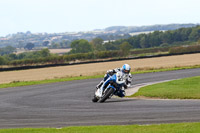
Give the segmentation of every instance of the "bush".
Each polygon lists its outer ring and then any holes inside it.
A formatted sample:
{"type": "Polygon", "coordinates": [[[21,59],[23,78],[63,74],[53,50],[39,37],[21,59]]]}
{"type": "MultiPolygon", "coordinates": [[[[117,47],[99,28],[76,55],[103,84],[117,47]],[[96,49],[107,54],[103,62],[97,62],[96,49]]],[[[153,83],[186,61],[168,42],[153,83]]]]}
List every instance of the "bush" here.
{"type": "Polygon", "coordinates": [[[98,52],[80,53],[67,55],[59,56],[51,55],[47,57],[42,57],[30,59],[26,59],[10,61],[9,64],[9,65],[20,66],[29,65],[33,65],[50,64],[61,64],[67,62],[79,60],[83,60],[96,59],[100,59],[109,58],[118,57],[122,56],[122,53],[119,51],[100,51],[102,52],[98,52]]]}
{"type": "Polygon", "coordinates": [[[106,58],[119,57],[121,55],[120,51],[100,51],[102,52],[98,52],[94,55],[96,55],[96,58],[101,59],[106,58]]]}
{"type": "Polygon", "coordinates": [[[169,47],[159,47],[157,48],[151,48],[141,49],[129,51],[132,53],[130,54],[141,54],[150,53],[163,52],[168,52],[169,51],[169,47]]]}
{"type": "Polygon", "coordinates": [[[183,46],[170,48],[169,51],[170,54],[185,53],[189,53],[200,52],[200,45],[193,45],[191,46],[183,46]]]}

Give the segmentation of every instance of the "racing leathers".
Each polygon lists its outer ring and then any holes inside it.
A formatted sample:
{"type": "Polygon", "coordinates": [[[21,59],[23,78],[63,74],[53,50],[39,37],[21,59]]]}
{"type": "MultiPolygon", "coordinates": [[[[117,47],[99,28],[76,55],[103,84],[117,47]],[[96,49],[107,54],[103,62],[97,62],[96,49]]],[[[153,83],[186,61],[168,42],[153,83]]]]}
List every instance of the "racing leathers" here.
{"type": "Polygon", "coordinates": [[[118,76],[122,75],[121,76],[120,78],[124,78],[122,79],[126,81],[125,82],[123,86],[122,86],[120,90],[117,94],[119,97],[124,97],[125,95],[125,88],[126,90],[129,86],[130,88],[130,86],[132,79],[132,75],[130,73],[126,74],[125,75],[122,71],[122,68],[115,68],[117,69],[109,70],[108,70],[104,77],[104,79],[98,84],[96,88],[99,89],[104,83],[108,78],[114,74],[118,73],[119,74],[118,76]]]}

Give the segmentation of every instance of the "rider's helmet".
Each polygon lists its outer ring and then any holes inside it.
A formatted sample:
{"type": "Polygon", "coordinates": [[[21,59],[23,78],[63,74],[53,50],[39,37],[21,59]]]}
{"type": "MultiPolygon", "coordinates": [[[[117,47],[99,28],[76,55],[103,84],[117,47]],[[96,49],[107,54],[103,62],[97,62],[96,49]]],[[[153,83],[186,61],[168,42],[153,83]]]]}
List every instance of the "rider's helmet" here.
{"type": "Polygon", "coordinates": [[[122,67],[122,72],[126,74],[130,74],[129,73],[131,69],[131,68],[128,64],[124,64],[122,67]]]}

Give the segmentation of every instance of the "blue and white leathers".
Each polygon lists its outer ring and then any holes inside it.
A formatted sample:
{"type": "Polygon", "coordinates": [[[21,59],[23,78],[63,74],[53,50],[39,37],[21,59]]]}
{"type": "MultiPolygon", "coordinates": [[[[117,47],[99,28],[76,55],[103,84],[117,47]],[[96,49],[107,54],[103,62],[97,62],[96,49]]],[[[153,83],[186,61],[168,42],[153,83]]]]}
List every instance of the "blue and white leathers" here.
{"type": "Polygon", "coordinates": [[[121,94],[117,94],[117,92],[120,92],[122,86],[125,84],[126,80],[126,79],[128,75],[123,73],[120,71],[115,74],[107,78],[106,80],[101,87],[97,90],[95,94],[97,97],[101,98],[104,90],[108,88],[113,88],[115,93],[113,93],[119,96],[122,97],[121,94]],[[112,84],[114,83],[115,85],[112,84]]]}

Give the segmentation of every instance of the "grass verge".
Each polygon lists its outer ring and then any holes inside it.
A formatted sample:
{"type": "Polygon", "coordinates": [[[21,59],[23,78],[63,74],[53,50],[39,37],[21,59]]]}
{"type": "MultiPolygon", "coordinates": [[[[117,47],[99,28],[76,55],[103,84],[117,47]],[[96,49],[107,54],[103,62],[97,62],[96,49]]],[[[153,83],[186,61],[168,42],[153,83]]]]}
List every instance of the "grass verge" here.
{"type": "Polygon", "coordinates": [[[196,76],[198,77],[186,78],[177,80],[161,83],[156,84],[147,86],[145,87],[140,88],[140,89],[138,92],[131,96],[132,97],[142,96],[147,97],[170,99],[200,99],[200,76],[196,76]]]}
{"type": "Polygon", "coordinates": [[[50,83],[63,82],[67,81],[80,80],[89,79],[100,78],[104,76],[102,75],[98,75],[94,76],[86,76],[74,77],[58,78],[45,80],[37,81],[15,81],[10,83],[0,84],[0,88],[16,87],[23,86],[33,85],[44,84],[50,83]]]}
{"type": "MultiPolygon", "coordinates": [[[[15,81],[10,83],[0,84],[0,88],[16,87],[23,86],[34,85],[50,83],[62,82],[76,80],[90,79],[99,78],[103,78],[103,75],[97,75],[93,76],[86,76],[74,77],[58,78],[45,80],[37,81],[15,81]]],[[[200,65],[196,65],[194,66],[179,67],[169,68],[144,68],[138,69],[131,73],[134,75],[135,74],[149,73],[156,72],[170,71],[177,70],[189,69],[196,68],[200,68],[200,65]]]]}
{"type": "Polygon", "coordinates": [[[168,124],[150,125],[129,125],[111,126],[89,126],[81,127],[83,126],[77,127],[68,127],[59,129],[51,128],[47,128],[33,129],[29,128],[21,129],[0,129],[0,133],[199,133],[200,131],[200,123],[179,123],[177,124],[168,124]]]}

